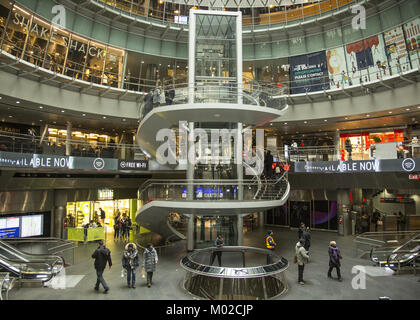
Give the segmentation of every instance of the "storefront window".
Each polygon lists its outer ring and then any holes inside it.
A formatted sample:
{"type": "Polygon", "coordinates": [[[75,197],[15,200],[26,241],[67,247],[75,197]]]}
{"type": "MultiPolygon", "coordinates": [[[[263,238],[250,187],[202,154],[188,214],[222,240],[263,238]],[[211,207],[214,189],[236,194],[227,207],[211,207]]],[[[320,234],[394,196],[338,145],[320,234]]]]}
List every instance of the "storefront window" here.
{"type": "Polygon", "coordinates": [[[373,132],[354,133],[348,134],[340,134],[340,140],[341,160],[367,160],[375,158],[375,145],[381,143],[391,143],[393,142],[398,143],[404,141],[404,136],[402,130],[394,130],[396,131],[373,132]]]}
{"type": "Polygon", "coordinates": [[[12,15],[9,22],[7,31],[5,41],[9,47],[7,51],[18,58],[22,58],[23,53],[28,35],[32,17],[29,13],[15,6],[13,9],[12,15]]]}
{"type": "Polygon", "coordinates": [[[108,47],[106,51],[105,64],[104,75],[103,73],[102,83],[103,85],[110,86],[118,88],[121,88],[121,84],[123,65],[124,51],[108,47]]]}
{"type": "Polygon", "coordinates": [[[64,65],[65,60],[67,52],[67,46],[70,38],[69,33],[63,30],[53,27],[52,30],[49,44],[48,45],[48,50],[45,59],[43,67],[52,71],[59,73],[63,73],[64,65]]]}
{"type": "Polygon", "coordinates": [[[86,58],[87,60],[89,46],[87,40],[77,36],[71,35],[70,41],[68,43],[68,54],[65,69],[65,73],[66,75],[76,79],[82,80],[90,77],[90,68],[89,72],[85,73],[86,65],[86,58]]]}
{"type": "Polygon", "coordinates": [[[25,60],[38,66],[42,66],[47,47],[50,34],[50,30],[51,26],[39,19],[35,17],[33,17],[28,39],[24,56],[25,60]]]}
{"type": "Polygon", "coordinates": [[[105,46],[90,41],[87,49],[85,54],[86,56],[86,66],[84,69],[84,76],[82,80],[95,83],[100,85],[102,82],[104,66],[105,62],[106,48],[105,46]]]}
{"type": "MultiPolygon", "coordinates": [[[[3,43],[3,40],[2,40],[5,35],[6,26],[8,18],[10,11],[10,6],[8,1],[0,0],[0,43],[3,43]]],[[[5,51],[9,52],[8,50],[9,46],[4,44],[1,47],[2,50],[7,50],[5,51]]]]}

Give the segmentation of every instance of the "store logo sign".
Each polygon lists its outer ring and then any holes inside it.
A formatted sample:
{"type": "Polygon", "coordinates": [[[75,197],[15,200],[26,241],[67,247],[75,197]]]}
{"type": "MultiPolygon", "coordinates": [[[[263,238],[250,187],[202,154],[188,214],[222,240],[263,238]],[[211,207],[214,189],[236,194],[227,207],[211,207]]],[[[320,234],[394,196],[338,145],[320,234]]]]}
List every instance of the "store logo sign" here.
{"type": "Polygon", "coordinates": [[[101,158],[96,158],[95,160],[94,158],[93,165],[96,170],[102,170],[105,166],[105,161],[101,158]]]}
{"type": "Polygon", "coordinates": [[[414,160],[410,158],[406,158],[402,163],[402,167],[405,171],[410,172],[414,170],[416,165],[414,160]]]}
{"type": "Polygon", "coordinates": [[[353,14],[356,14],[352,20],[352,28],[355,30],[361,30],[359,29],[365,30],[366,28],[366,10],[364,6],[360,5],[356,5],[351,8],[353,14]]]}
{"type": "Polygon", "coordinates": [[[57,5],[53,6],[51,11],[54,16],[51,21],[52,23],[55,27],[59,27],[66,28],[66,10],[64,6],[62,5],[57,5]]]}

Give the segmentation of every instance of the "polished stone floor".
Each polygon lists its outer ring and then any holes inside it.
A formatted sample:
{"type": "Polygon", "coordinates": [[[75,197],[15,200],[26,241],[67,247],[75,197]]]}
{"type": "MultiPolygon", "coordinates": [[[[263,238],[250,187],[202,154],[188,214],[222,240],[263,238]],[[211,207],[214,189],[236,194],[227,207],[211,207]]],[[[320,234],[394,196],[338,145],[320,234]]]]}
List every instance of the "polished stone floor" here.
{"type": "MultiPolygon", "coordinates": [[[[370,261],[357,258],[352,236],[342,237],[334,233],[318,231],[312,231],[312,244],[310,250],[310,261],[305,267],[304,278],[306,282],[304,286],[297,284],[297,265],[293,264],[294,248],[297,241],[297,231],[281,228],[272,228],[274,232],[274,238],[278,245],[277,252],[291,262],[286,273],[289,288],[287,292],[277,299],[284,300],[310,299],[321,300],[376,300],[380,297],[386,296],[394,300],[405,299],[420,299],[420,286],[419,277],[411,273],[396,275],[376,267],[372,267],[370,261]],[[335,240],[343,255],[342,266],[343,283],[327,278],[328,262],[328,245],[331,240],[335,240]],[[364,267],[367,275],[365,288],[353,289],[352,282],[362,283],[352,279],[357,273],[351,274],[354,267],[358,269],[364,267]]],[[[107,269],[104,273],[104,277],[111,289],[106,295],[103,291],[95,292],[93,288],[96,281],[96,276],[91,256],[97,245],[96,243],[82,244],[75,250],[75,263],[65,269],[65,274],[48,287],[30,287],[14,288],[9,295],[10,300],[33,300],[37,299],[48,300],[186,300],[195,299],[182,289],[181,285],[185,272],[180,266],[179,261],[186,253],[186,243],[182,241],[160,253],[159,262],[153,279],[154,284],[151,288],[147,288],[145,279],[141,278],[138,271],[136,289],[127,288],[126,279],[121,277],[121,258],[124,242],[109,240],[106,245],[111,251],[113,263],[111,270],[107,269]]],[[[266,228],[244,233],[244,245],[264,248],[266,228]]],[[[336,277],[334,270],[332,275],[336,277]]]]}

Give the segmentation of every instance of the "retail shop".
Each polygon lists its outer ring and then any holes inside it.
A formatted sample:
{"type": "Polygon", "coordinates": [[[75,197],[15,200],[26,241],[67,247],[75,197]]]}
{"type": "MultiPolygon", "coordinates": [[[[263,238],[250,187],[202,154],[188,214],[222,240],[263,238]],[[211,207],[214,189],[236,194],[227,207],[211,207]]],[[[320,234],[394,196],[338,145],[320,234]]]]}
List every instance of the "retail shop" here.
{"type": "Polygon", "coordinates": [[[347,159],[351,149],[351,160],[364,160],[375,159],[375,145],[383,143],[396,143],[396,149],[398,144],[401,145],[404,141],[404,134],[402,129],[394,130],[388,130],[390,129],[382,131],[362,132],[350,133],[346,133],[340,134],[340,148],[341,154],[346,159],[341,159],[343,160],[347,159]]]}
{"type": "Polygon", "coordinates": [[[84,201],[68,202],[66,207],[67,211],[67,223],[69,227],[81,227],[91,221],[100,222],[106,227],[106,232],[112,232],[114,225],[114,219],[117,215],[118,212],[131,218],[133,224],[135,221],[135,217],[138,205],[139,205],[140,201],[136,199],[114,199],[114,189],[98,189],[98,200],[94,201],[84,201]],[[102,219],[101,214],[101,208],[105,213],[105,219],[102,219]]]}

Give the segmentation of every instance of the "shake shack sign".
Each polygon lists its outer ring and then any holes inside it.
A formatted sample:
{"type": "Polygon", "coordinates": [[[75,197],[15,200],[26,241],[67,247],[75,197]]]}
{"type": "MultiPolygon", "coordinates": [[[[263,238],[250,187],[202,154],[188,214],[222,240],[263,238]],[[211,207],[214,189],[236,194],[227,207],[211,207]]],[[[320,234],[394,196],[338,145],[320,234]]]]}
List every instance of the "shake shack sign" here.
{"type": "Polygon", "coordinates": [[[376,160],[354,161],[342,161],[320,162],[294,162],[294,172],[299,173],[353,173],[386,172],[409,172],[418,171],[420,167],[420,159],[413,159],[410,158],[406,159],[388,159],[376,160]]]}

